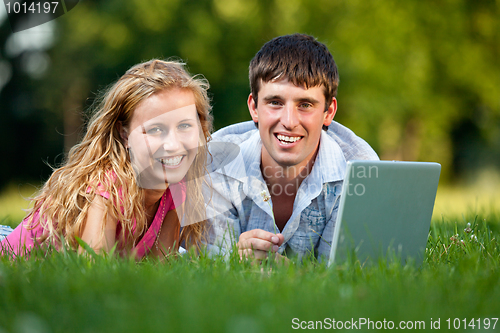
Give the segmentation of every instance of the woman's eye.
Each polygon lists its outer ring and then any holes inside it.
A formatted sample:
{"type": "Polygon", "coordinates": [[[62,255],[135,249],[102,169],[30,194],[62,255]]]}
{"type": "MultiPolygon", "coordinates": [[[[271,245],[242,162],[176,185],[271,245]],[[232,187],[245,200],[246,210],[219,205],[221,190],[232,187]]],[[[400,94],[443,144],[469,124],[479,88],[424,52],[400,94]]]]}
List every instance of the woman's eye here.
{"type": "Polygon", "coordinates": [[[178,124],[178,129],[179,129],[183,130],[188,129],[192,127],[191,124],[184,123],[179,125],[178,124]]]}
{"type": "Polygon", "coordinates": [[[150,129],[148,129],[146,133],[149,135],[153,135],[161,133],[161,129],[158,127],[154,127],[150,129]]]}

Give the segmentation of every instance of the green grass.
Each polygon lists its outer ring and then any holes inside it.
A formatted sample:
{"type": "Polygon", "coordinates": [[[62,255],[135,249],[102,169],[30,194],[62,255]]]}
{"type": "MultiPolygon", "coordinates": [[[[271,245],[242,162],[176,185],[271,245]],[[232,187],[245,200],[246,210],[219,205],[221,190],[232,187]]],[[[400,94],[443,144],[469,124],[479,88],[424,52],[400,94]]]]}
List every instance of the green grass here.
{"type": "MultiPolygon", "coordinates": [[[[8,260],[0,258],[0,332],[168,332],[172,331],[195,332],[201,331],[222,332],[274,332],[291,331],[294,317],[301,321],[326,321],[328,327],[331,319],[349,321],[364,318],[374,321],[393,321],[396,327],[402,321],[424,321],[426,331],[430,330],[430,321],[440,319],[441,329],[447,329],[446,318],[459,318],[463,329],[463,320],[479,319],[500,317],[500,253],[498,243],[500,231],[500,214],[470,215],[464,217],[433,219],[425,260],[421,267],[381,262],[374,265],[361,267],[359,263],[346,263],[331,268],[311,260],[288,266],[278,266],[274,264],[255,265],[232,258],[228,261],[204,257],[194,258],[187,256],[161,263],[151,260],[138,263],[128,260],[101,256],[89,258],[71,253],[36,254],[29,259],[8,260]],[[471,230],[464,231],[469,222],[471,230]]],[[[496,323],[496,331],[500,331],[500,323],[496,323]]]]}

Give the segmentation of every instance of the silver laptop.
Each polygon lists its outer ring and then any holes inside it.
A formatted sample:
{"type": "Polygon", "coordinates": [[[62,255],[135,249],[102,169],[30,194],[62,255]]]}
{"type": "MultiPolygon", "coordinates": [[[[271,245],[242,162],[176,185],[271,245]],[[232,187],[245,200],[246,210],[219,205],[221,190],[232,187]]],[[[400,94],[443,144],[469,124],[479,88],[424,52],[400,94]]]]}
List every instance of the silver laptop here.
{"type": "Polygon", "coordinates": [[[437,163],[386,161],[352,161],[347,164],[346,175],[340,200],[336,225],[333,237],[329,264],[342,262],[346,260],[359,260],[362,265],[369,262],[376,263],[380,257],[389,260],[396,258],[404,263],[411,259],[419,266],[423,261],[438,184],[441,166],[437,163]]]}

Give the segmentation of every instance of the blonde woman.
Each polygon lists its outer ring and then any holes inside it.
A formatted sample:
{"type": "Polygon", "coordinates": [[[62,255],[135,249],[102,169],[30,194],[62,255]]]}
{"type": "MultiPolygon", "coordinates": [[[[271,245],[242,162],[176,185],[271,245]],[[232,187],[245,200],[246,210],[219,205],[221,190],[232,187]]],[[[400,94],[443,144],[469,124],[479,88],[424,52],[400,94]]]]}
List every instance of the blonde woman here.
{"type": "Polygon", "coordinates": [[[166,253],[177,251],[180,243],[184,242],[187,247],[198,247],[206,229],[204,200],[201,194],[201,183],[206,170],[206,144],[210,136],[212,121],[207,93],[208,83],[205,79],[188,74],[182,63],[175,61],[152,60],[132,67],[104,94],[88,124],[87,131],[82,141],[71,149],[64,165],[55,170],[33,201],[33,206],[22,223],[1,242],[0,252],[16,256],[27,254],[35,247],[48,244],[59,250],[62,246],[82,251],[76,237],[81,239],[97,252],[110,251],[115,245],[117,252],[123,255],[133,255],[140,258],[146,255],[159,256],[166,253]]]}

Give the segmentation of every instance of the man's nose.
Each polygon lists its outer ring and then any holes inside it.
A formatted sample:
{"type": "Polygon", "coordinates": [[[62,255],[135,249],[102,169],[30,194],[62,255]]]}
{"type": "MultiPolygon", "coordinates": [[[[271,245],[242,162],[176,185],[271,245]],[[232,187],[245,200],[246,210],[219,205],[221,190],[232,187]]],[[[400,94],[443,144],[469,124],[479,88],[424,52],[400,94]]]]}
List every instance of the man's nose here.
{"type": "Polygon", "coordinates": [[[285,128],[290,129],[292,129],[298,126],[299,122],[299,116],[298,111],[295,107],[295,106],[290,104],[286,104],[283,109],[281,116],[281,122],[285,128]]]}

